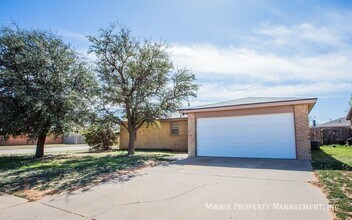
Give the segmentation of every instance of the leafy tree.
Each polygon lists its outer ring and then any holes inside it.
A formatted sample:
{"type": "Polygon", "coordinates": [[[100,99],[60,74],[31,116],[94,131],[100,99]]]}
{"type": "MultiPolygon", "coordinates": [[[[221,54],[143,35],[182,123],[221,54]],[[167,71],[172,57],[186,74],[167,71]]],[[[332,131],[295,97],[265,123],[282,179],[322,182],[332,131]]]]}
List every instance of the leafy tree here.
{"type": "Polygon", "coordinates": [[[154,122],[157,118],[166,117],[171,113],[177,111],[186,100],[191,96],[196,96],[198,85],[194,83],[195,76],[186,69],[175,69],[170,59],[170,55],[167,51],[168,46],[164,43],[156,43],[146,39],[140,40],[132,36],[130,30],[124,26],[114,24],[107,28],[99,30],[99,36],[88,36],[92,44],[89,51],[97,56],[96,70],[100,79],[102,95],[101,96],[102,106],[101,110],[106,114],[114,118],[114,121],[128,130],[129,134],[129,139],[128,154],[134,154],[135,150],[135,142],[138,129],[144,124],[149,124],[154,122]]]}
{"type": "Polygon", "coordinates": [[[62,40],[50,32],[38,30],[28,30],[22,29],[16,26],[2,27],[0,33],[0,135],[7,137],[12,136],[27,135],[31,139],[37,139],[36,157],[42,157],[44,154],[44,147],[46,136],[51,133],[56,136],[61,135],[73,129],[76,124],[85,116],[89,109],[89,102],[90,98],[94,92],[97,84],[93,75],[88,69],[86,64],[69,45],[65,44],[62,40]]]}

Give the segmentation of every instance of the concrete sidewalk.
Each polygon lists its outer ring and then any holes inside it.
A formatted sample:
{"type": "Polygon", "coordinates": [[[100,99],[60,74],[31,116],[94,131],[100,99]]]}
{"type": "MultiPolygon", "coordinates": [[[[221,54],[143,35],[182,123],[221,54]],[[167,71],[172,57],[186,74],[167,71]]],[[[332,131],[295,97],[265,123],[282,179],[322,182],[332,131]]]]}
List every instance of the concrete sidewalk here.
{"type": "Polygon", "coordinates": [[[28,202],[26,201],[28,200],[21,198],[17,197],[0,192],[0,210],[1,210],[15,206],[20,205],[28,202]]]}
{"type": "Polygon", "coordinates": [[[69,212],[52,207],[46,205],[39,202],[29,202],[25,199],[6,194],[0,192],[0,219],[59,219],[86,219],[86,218],[69,212]]]}
{"type": "Polygon", "coordinates": [[[166,166],[159,166],[142,170],[121,183],[118,179],[83,190],[79,190],[69,193],[47,197],[40,201],[22,204],[0,210],[0,219],[58,219],[62,218],[69,219],[89,218],[94,219],[281,219],[305,219],[314,220],[331,219],[332,217],[328,209],[328,202],[321,190],[309,182],[315,180],[309,161],[285,160],[229,159],[195,158],[188,159],[166,166]],[[311,203],[320,207],[320,209],[308,208],[311,203]],[[304,206],[309,209],[300,210],[304,206]]]}

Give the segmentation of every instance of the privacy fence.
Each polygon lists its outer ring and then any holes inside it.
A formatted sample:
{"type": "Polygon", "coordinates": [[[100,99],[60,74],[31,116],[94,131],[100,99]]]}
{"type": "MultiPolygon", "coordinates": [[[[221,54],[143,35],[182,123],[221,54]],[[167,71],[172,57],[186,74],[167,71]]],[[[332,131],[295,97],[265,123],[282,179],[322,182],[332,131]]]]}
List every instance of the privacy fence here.
{"type": "Polygon", "coordinates": [[[325,128],[319,127],[313,127],[311,128],[310,129],[310,139],[313,140],[320,141],[321,145],[338,144],[346,144],[348,139],[352,137],[352,131],[350,127],[323,127],[325,128]]]}

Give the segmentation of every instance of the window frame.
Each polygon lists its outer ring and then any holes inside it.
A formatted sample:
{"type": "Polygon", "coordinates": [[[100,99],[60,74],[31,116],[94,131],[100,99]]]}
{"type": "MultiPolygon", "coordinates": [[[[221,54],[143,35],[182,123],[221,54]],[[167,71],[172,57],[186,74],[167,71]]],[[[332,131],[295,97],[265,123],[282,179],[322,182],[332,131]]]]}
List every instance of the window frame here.
{"type": "Polygon", "coordinates": [[[180,126],[179,122],[171,121],[170,124],[170,135],[173,136],[179,136],[180,134],[180,126]],[[177,129],[177,134],[172,132],[174,131],[172,130],[174,130],[177,129]]]}

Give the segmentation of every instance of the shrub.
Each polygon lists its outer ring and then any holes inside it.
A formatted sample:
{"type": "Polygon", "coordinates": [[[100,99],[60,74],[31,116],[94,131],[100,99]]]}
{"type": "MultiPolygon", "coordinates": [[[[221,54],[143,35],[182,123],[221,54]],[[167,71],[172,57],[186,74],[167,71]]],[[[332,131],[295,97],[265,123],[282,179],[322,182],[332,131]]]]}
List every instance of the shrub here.
{"type": "Polygon", "coordinates": [[[110,123],[97,123],[99,124],[94,124],[90,126],[90,128],[86,130],[83,134],[85,138],[86,143],[94,149],[96,150],[103,151],[111,149],[112,146],[118,142],[119,133],[116,128],[115,126],[110,123]]]}

